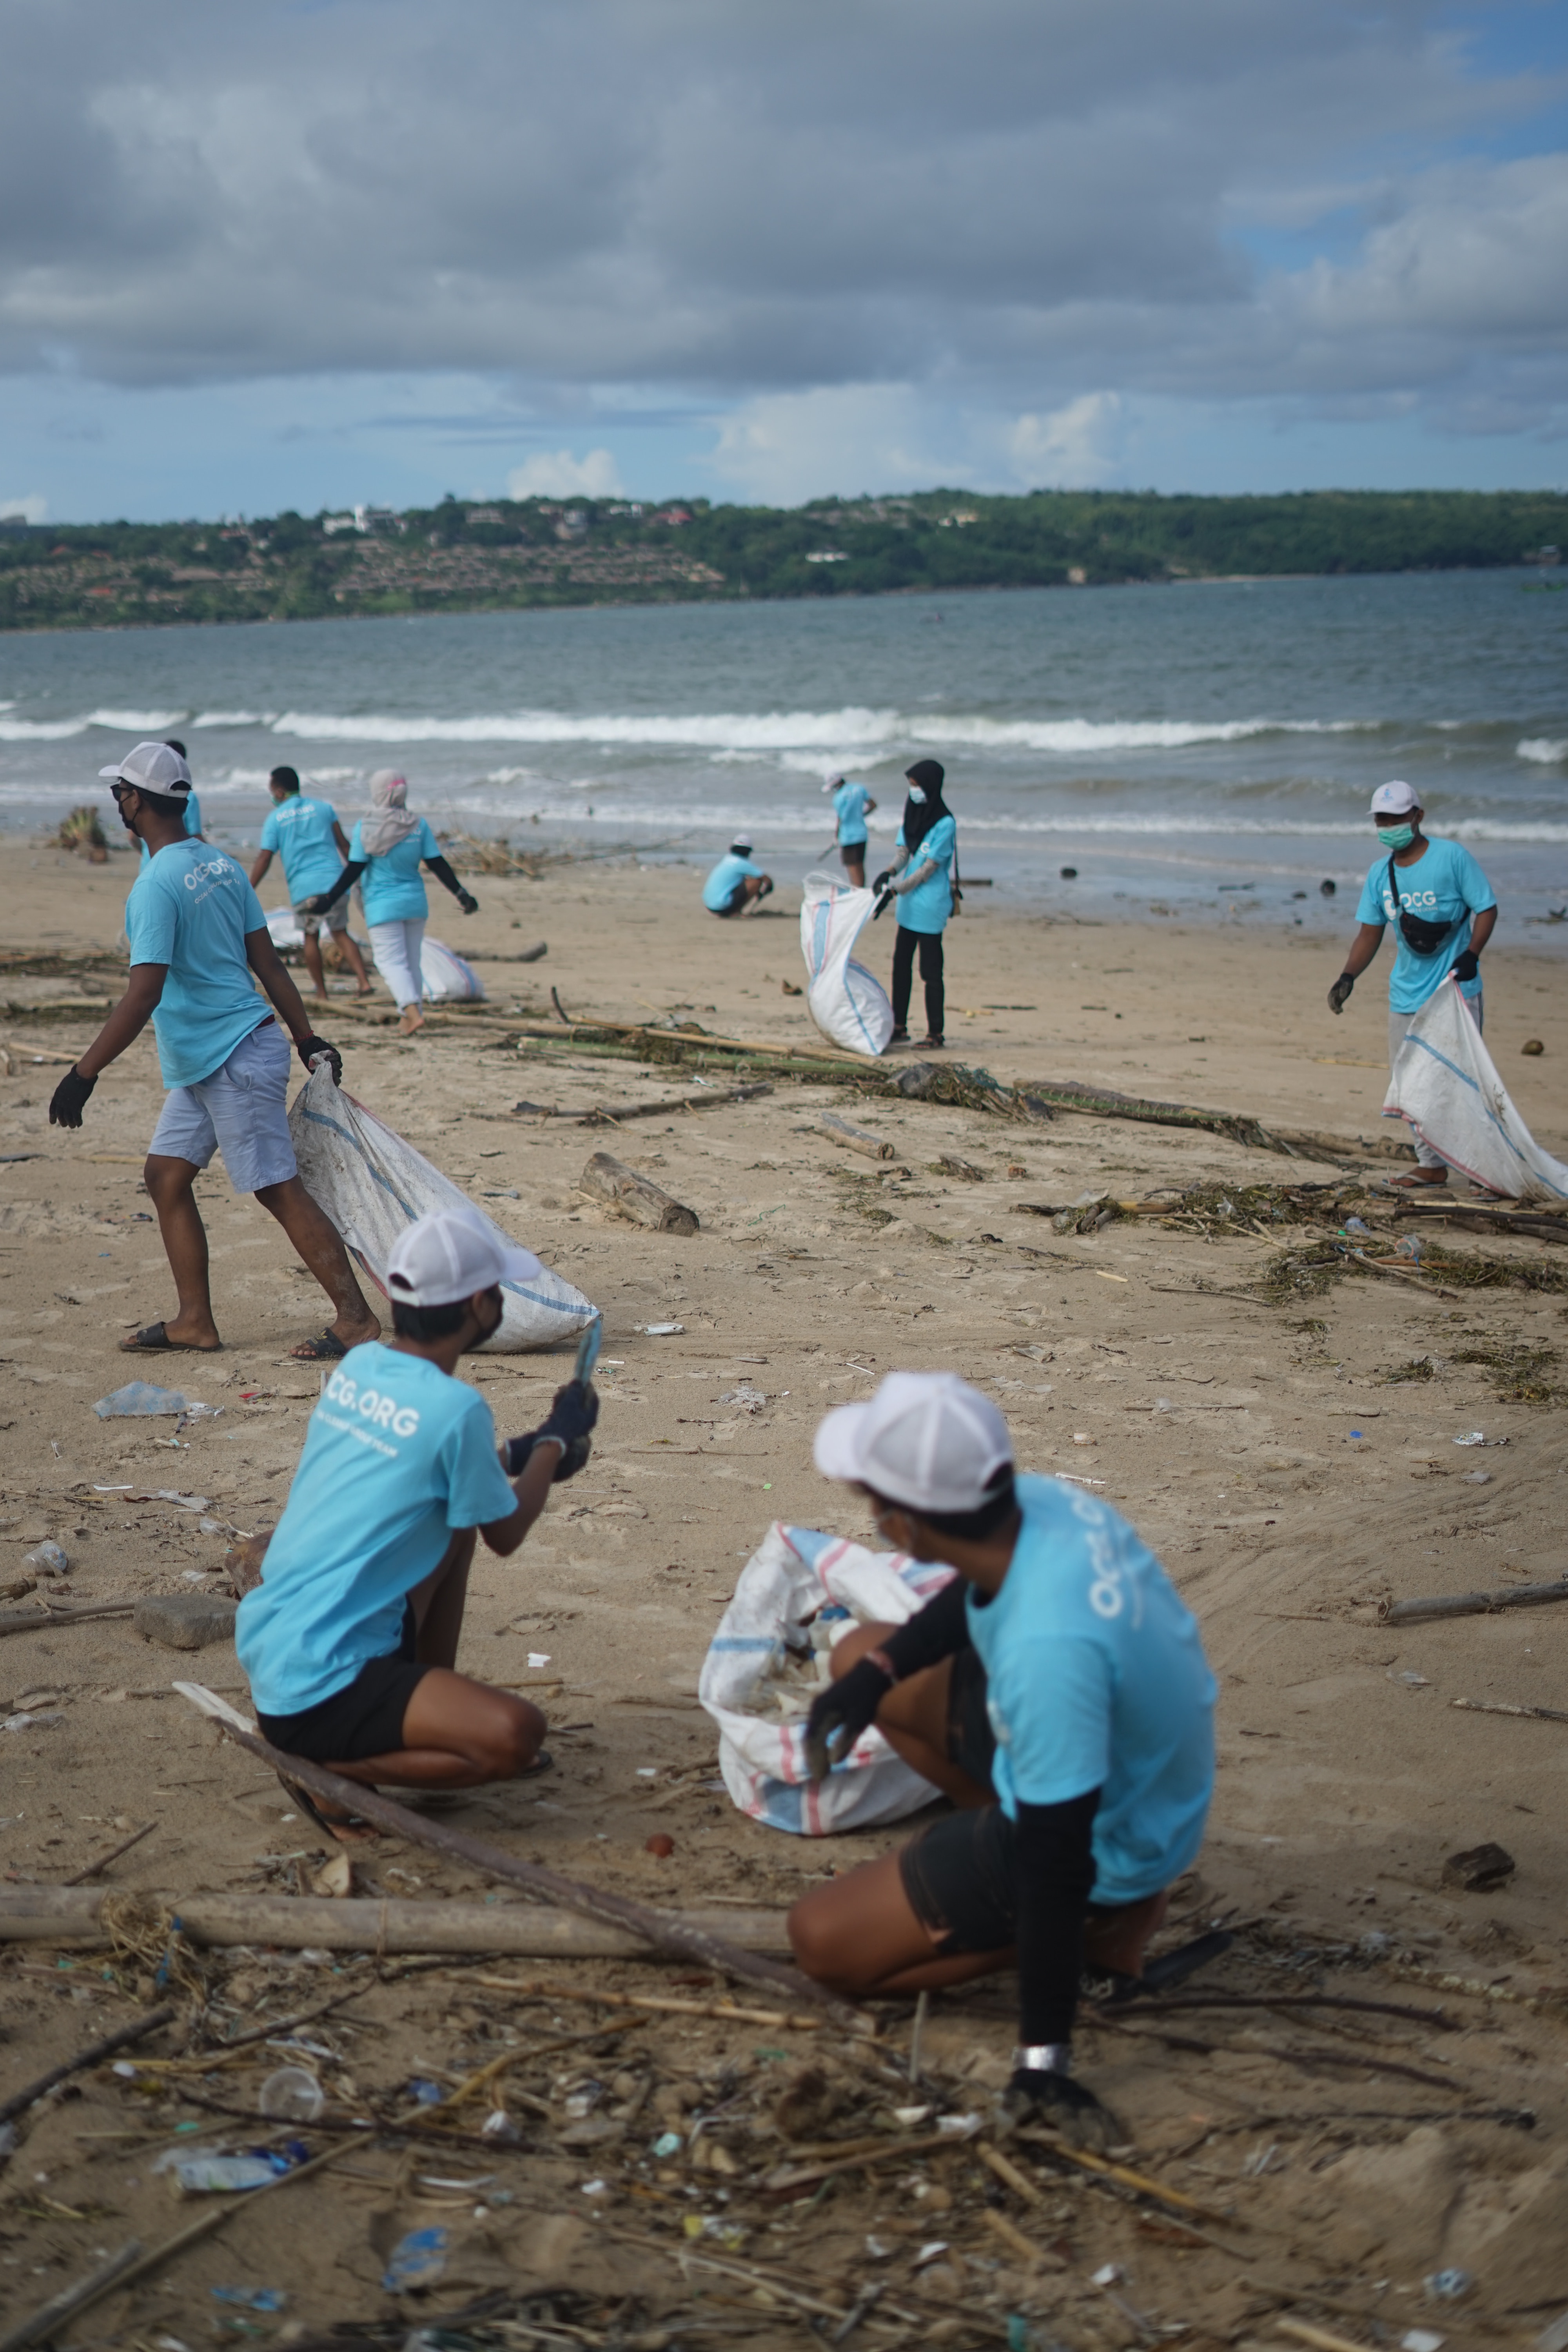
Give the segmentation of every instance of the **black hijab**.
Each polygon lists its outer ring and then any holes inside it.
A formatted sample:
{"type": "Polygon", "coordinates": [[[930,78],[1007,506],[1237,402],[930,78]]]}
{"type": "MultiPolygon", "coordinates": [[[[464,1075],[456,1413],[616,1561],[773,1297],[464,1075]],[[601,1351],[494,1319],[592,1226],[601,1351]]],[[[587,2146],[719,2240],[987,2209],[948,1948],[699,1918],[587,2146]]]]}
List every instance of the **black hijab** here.
{"type": "Polygon", "coordinates": [[[941,763],[929,758],[915,761],[906,772],[906,781],[922,789],[925,798],[921,803],[907,796],[902,817],[902,830],[905,845],[912,856],[927,834],[942,818],[952,814],[943,800],[944,770],[941,763]]]}

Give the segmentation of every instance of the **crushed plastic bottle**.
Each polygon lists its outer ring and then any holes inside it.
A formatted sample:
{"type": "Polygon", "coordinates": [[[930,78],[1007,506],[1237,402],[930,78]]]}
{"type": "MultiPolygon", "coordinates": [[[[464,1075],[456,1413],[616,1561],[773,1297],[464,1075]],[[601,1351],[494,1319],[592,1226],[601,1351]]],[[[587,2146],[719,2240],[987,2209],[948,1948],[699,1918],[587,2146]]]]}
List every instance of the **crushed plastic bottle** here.
{"type": "Polygon", "coordinates": [[[48,1539],[38,1544],[34,1550],[24,1556],[23,1566],[48,1577],[63,1576],[68,1572],[69,1559],[63,1548],[56,1541],[48,1539]]]}
{"type": "Polygon", "coordinates": [[[291,2168],[286,2157],[266,2153],[182,2157],[168,2167],[181,2194],[231,2193],[264,2187],[291,2168]]]}
{"type": "Polygon", "coordinates": [[[169,1415],[181,1415],[189,1412],[191,1402],[180,1391],[163,1388],[141,1380],[131,1381],[96,1402],[93,1409],[99,1418],[169,1415]]]}
{"type": "Polygon", "coordinates": [[[409,2231],[398,2243],[389,2258],[381,2284],[386,2292],[395,2294],[434,2284],[442,2277],[447,2266],[449,2231],[440,2226],[409,2231]]]}

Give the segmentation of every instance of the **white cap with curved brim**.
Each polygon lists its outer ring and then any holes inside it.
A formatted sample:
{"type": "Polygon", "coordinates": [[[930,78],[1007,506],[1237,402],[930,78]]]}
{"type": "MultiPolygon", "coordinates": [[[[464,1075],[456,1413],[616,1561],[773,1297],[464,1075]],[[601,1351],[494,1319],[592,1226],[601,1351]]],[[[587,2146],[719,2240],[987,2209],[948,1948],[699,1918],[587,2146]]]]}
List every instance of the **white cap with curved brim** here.
{"type": "Polygon", "coordinates": [[[1422,804],[1418,795],[1408,782],[1396,780],[1384,783],[1373,793],[1369,812],[1375,816],[1404,817],[1421,808],[1422,804]]]}
{"type": "Polygon", "coordinates": [[[135,746],[121,762],[100,769],[100,778],[119,781],[138,789],[167,796],[187,796],[193,789],[193,780],[186,761],[165,743],[144,741],[135,746]]]}
{"type": "Polygon", "coordinates": [[[814,1444],[815,1465],[826,1476],[868,1486],[882,1497],[924,1514],[963,1513],[979,1509],[994,1496],[995,1474],[1013,1464],[1013,1448],[1005,1422],[995,1403],[952,1373],[898,1372],[888,1376],[870,1401],[836,1408],[820,1423],[814,1444]]]}
{"type": "Polygon", "coordinates": [[[528,1280],[542,1272],[542,1263],[532,1253],[507,1241],[486,1219],[437,1211],[419,1218],[398,1235],[387,1260],[387,1289],[393,1302],[428,1308],[458,1303],[506,1280],[528,1280]]]}

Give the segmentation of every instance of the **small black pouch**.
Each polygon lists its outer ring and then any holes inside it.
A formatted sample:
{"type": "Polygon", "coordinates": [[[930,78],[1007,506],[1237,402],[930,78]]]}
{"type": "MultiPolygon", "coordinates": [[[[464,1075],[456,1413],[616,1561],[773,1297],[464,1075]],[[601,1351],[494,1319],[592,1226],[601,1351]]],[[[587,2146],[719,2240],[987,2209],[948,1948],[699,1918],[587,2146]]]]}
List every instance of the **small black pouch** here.
{"type": "Polygon", "coordinates": [[[1456,922],[1436,923],[1415,916],[1401,907],[1394,857],[1390,856],[1386,878],[1390,899],[1396,909],[1398,929],[1405,943],[1414,953],[1427,957],[1435,955],[1459,926],[1456,922]]]}

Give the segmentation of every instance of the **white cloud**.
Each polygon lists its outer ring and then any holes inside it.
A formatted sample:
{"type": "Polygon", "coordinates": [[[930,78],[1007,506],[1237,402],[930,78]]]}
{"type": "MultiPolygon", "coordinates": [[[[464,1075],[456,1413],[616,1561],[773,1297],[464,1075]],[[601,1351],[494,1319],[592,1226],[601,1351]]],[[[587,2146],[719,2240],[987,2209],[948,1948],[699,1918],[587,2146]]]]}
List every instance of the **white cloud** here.
{"type": "Polygon", "coordinates": [[[567,449],[537,453],[508,474],[507,493],[511,499],[588,497],[596,499],[623,496],[623,486],[615,457],[606,447],[592,449],[579,460],[567,449]]]}
{"type": "Polygon", "coordinates": [[[1116,432],[1122,404],[1117,393],[1102,391],[1085,394],[1047,415],[1027,413],[1018,416],[1008,436],[1008,453],[1017,478],[1028,488],[1081,488],[1104,483],[1114,467],[1116,432]]]}
{"type": "Polygon", "coordinates": [[[20,520],[36,526],[47,519],[47,502],[43,495],[33,494],[26,497],[5,499],[0,498],[0,520],[20,520]]]}
{"type": "Polygon", "coordinates": [[[755,396],[722,419],[710,467],[722,481],[754,501],[789,506],[815,497],[893,491],[947,478],[971,478],[967,455],[945,415],[910,384],[852,383],[755,396]]]}

